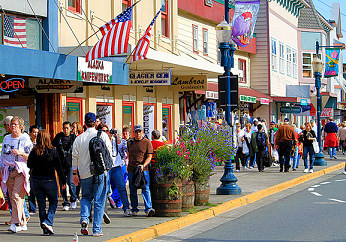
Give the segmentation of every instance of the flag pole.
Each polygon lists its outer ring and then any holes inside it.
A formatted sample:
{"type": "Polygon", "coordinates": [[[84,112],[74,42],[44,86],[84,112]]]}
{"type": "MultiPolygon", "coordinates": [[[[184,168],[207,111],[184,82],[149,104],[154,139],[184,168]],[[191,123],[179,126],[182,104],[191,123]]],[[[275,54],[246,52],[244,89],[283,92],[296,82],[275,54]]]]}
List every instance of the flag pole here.
{"type": "MultiPolygon", "coordinates": [[[[97,34],[100,30],[99,28],[98,31],[95,32],[91,35],[85,40],[82,42],[67,54],[65,55],[67,56],[69,55],[83,44],[92,37],[97,34]]],[[[135,2],[132,6],[133,7],[142,0],[138,0],[140,1],[135,2]]]]}

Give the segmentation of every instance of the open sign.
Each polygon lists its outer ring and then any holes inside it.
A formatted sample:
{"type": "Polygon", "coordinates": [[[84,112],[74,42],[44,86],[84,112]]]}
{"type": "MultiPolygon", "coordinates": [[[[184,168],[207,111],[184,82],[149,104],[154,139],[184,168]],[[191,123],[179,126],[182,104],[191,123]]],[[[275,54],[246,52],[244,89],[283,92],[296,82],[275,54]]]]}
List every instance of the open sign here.
{"type": "Polygon", "coordinates": [[[21,78],[10,78],[12,79],[5,80],[0,82],[0,89],[4,92],[12,92],[17,91],[21,88],[24,88],[25,80],[21,78]]]}

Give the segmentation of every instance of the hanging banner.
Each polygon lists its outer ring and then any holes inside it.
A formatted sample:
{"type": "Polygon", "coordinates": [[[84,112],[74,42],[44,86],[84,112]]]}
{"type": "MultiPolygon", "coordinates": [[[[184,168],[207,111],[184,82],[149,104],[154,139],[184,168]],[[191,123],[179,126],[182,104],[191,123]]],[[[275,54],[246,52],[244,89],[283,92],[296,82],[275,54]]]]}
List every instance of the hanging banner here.
{"type": "Polygon", "coordinates": [[[172,91],[188,91],[203,90],[207,90],[207,76],[205,75],[196,75],[194,76],[172,76],[172,82],[170,87],[168,88],[172,91]]]}
{"type": "Polygon", "coordinates": [[[232,26],[233,27],[232,34],[232,39],[235,43],[241,47],[246,47],[253,36],[256,21],[260,5],[260,0],[252,0],[254,1],[248,0],[250,1],[235,1],[235,12],[233,17],[232,26]]]}
{"type": "Polygon", "coordinates": [[[146,85],[150,86],[169,85],[171,84],[171,70],[160,70],[158,71],[130,71],[129,76],[129,84],[132,85],[146,86],[146,85]]]}
{"type": "Polygon", "coordinates": [[[34,89],[39,93],[82,93],[83,91],[83,83],[81,82],[65,80],[48,79],[42,78],[29,78],[29,87],[34,89]]]}
{"type": "Polygon", "coordinates": [[[155,129],[154,125],[155,121],[155,115],[154,110],[155,106],[153,105],[143,105],[143,121],[144,137],[150,140],[151,140],[151,134],[154,129],[155,129]]]}
{"type": "Polygon", "coordinates": [[[340,49],[326,48],[325,53],[326,57],[325,62],[325,72],[324,76],[327,77],[329,77],[338,76],[339,68],[339,61],[340,49]]]}
{"type": "Polygon", "coordinates": [[[112,62],[107,61],[95,60],[88,62],[87,63],[84,57],[78,57],[78,67],[77,80],[79,81],[96,83],[105,84],[103,83],[112,84],[112,62]]]}

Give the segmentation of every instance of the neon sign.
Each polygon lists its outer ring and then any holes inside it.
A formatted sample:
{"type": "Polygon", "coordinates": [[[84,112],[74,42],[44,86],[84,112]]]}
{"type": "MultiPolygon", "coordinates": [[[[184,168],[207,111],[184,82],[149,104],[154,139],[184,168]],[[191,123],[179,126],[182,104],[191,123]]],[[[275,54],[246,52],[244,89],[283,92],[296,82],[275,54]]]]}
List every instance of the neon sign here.
{"type": "Polygon", "coordinates": [[[0,82],[0,90],[2,90],[4,92],[8,92],[8,93],[17,91],[21,88],[25,88],[24,87],[25,80],[21,78],[13,78],[0,82]]]}

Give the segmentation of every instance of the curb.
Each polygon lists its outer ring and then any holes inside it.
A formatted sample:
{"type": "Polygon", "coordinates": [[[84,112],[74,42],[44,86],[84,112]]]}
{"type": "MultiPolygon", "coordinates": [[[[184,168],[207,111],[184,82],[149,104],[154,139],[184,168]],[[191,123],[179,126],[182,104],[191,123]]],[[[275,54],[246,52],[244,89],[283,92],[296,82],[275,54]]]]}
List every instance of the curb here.
{"type": "Polygon", "coordinates": [[[292,187],[340,169],[344,168],[346,162],[342,162],[342,163],[308,174],[299,177],[252,193],[226,202],[215,207],[210,208],[206,210],[202,211],[172,220],[156,225],[122,236],[107,240],[109,242],[121,241],[122,242],[129,242],[146,241],[178,230],[193,224],[216,216],[220,214],[239,207],[255,202],[263,198],[292,187]]]}

